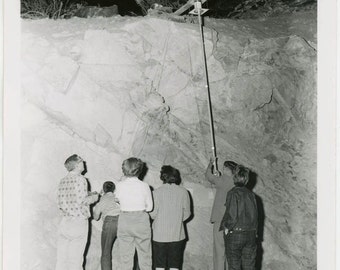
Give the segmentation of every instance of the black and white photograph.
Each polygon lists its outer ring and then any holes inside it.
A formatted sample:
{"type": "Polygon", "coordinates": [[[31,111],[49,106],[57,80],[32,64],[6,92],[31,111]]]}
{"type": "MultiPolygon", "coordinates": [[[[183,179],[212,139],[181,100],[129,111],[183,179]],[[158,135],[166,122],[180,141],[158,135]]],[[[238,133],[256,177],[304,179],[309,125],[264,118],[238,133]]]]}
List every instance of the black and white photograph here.
{"type": "Polygon", "coordinates": [[[2,263],[4,270],[310,270],[332,270],[340,266],[335,246],[339,238],[336,199],[340,193],[335,183],[337,147],[336,118],[337,50],[335,17],[337,6],[331,0],[332,8],[316,0],[14,0],[5,0],[3,16],[3,110],[2,263]],[[13,5],[16,24],[9,23],[13,5]]]}

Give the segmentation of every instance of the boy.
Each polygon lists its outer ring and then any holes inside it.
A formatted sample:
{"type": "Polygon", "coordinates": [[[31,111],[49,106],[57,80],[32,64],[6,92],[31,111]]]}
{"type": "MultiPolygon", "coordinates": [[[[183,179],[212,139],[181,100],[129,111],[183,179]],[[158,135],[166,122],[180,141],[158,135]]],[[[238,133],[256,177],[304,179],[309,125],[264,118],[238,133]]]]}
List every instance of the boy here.
{"type": "Polygon", "coordinates": [[[221,224],[221,229],[224,229],[225,233],[224,239],[225,239],[226,256],[229,268],[229,270],[241,270],[241,265],[243,270],[255,270],[256,254],[257,247],[256,244],[256,237],[258,222],[258,215],[255,194],[246,187],[246,185],[249,179],[249,170],[242,166],[238,166],[235,171],[234,180],[234,187],[227,193],[226,206],[226,211],[221,224]]]}
{"type": "Polygon", "coordinates": [[[120,211],[119,205],[116,201],[115,194],[114,196],[115,185],[112,181],[108,181],[103,184],[103,188],[104,194],[94,209],[93,216],[95,220],[99,220],[101,215],[103,222],[101,238],[101,247],[102,251],[101,258],[101,270],[112,270],[112,248],[115,240],[117,236],[117,231],[118,219],[120,211]]]}
{"type": "Polygon", "coordinates": [[[57,259],[56,270],[63,270],[67,269],[82,270],[83,259],[83,255],[87,241],[88,233],[88,219],[90,216],[90,211],[89,206],[98,200],[98,194],[95,192],[90,193],[88,190],[87,180],[82,174],[85,168],[83,159],[75,154],[66,159],[64,165],[69,173],[60,182],[58,189],[58,206],[62,215],[58,233],[57,259]]]}

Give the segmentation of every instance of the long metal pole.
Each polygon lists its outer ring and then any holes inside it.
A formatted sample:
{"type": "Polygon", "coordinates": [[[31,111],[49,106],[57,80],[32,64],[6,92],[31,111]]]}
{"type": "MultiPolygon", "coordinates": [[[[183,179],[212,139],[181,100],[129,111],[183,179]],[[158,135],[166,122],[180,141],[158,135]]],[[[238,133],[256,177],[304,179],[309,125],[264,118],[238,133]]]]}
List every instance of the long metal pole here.
{"type": "Polygon", "coordinates": [[[210,90],[209,86],[208,71],[206,58],[205,47],[204,39],[203,28],[201,13],[201,8],[198,8],[198,16],[200,32],[201,36],[202,46],[202,51],[205,74],[206,85],[205,85],[207,92],[208,108],[210,123],[211,144],[212,154],[213,152],[214,163],[213,172],[216,176],[221,174],[218,169],[217,161],[216,148],[215,138],[214,129],[213,118],[211,102],[210,90]]]}

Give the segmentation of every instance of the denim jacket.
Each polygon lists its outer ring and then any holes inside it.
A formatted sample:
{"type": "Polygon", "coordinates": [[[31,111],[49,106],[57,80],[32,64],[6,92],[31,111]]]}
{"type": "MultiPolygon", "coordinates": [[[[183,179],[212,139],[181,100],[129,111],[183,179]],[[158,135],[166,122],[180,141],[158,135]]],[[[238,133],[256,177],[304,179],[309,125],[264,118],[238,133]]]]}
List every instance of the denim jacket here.
{"type": "Polygon", "coordinates": [[[220,230],[224,230],[226,228],[230,231],[235,230],[246,231],[257,230],[258,222],[258,215],[255,194],[251,191],[245,187],[240,187],[234,186],[227,194],[226,205],[226,211],[223,218],[221,223],[220,230]]]}

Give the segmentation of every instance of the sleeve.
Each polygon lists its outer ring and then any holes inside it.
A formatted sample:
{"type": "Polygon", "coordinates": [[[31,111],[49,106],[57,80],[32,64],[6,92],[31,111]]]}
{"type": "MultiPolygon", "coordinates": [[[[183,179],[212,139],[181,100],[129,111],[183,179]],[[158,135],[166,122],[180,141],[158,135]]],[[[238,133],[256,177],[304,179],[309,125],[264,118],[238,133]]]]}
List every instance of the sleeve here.
{"type": "Polygon", "coordinates": [[[190,216],[191,214],[190,205],[191,207],[190,202],[189,192],[186,189],[184,199],[183,212],[184,210],[183,215],[183,221],[187,220],[190,216]]]}
{"type": "Polygon", "coordinates": [[[56,191],[55,190],[55,195],[57,203],[59,209],[62,210],[62,204],[60,190],[61,187],[59,186],[61,185],[60,182],[56,191]]]}
{"type": "Polygon", "coordinates": [[[212,173],[212,164],[209,164],[206,170],[205,174],[206,180],[207,180],[212,184],[216,186],[218,186],[223,183],[223,175],[221,176],[217,176],[212,173]]]}
{"type": "Polygon", "coordinates": [[[153,207],[153,203],[152,194],[149,186],[146,184],[145,188],[146,194],[145,194],[146,196],[145,201],[146,211],[148,212],[152,211],[153,207]]]}
{"type": "Polygon", "coordinates": [[[210,162],[206,170],[205,175],[206,179],[212,184],[216,184],[215,183],[217,176],[213,175],[212,170],[212,165],[210,162]]]}
{"type": "Polygon", "coordinates": [[[223,218],[221,225],[222,228],[219,229],[222,229],[227,228],[228,230],[232,230],[235,226],[237,222],[238,214],[238,202],[237,197],[234,193],[230,192],[228,192],[225,206],[226,206],[226,211],[223,218]]]}
{"type": "Polygon", "coordinates": [[[102,210],[101,207],[102,209],[102,204],[100,200],[99,203],[94,207],[93,212],[93,217],[95,220],[99,220],[102,210]]]}
{"type": "Polygon", "coordinates": [[[86,204],[86,199],[88,191],[87,190],[87,184],[86,180],[82,177],[79,177],[77,180],[76,191],[77,197],[77,203],[80,205],[86,204]]]}
{"type": "Polygon", "coordinates": [[[119,202],[120,190],[120,188],[119,181],[116,185],[115,192],[114,190],[115,201],[118,202],[119,202]]]}
{"type": "Polygon", "coordinates": [[[87,182],[85,178],[80,176],[78,180],[77,191],[77,203],[81,205],[89,205],[97,201],[98,199],[98,195],[88,195],[87,184],[87,182]]]}
{"type": "Polygon", "coordinates": [[[151,218],[154,219],[155,219],[158,213],[159,206],[157,192],[153,192],[154,205],[152,206],[154,206],[153,210],[149,213],[151,218]]]}

